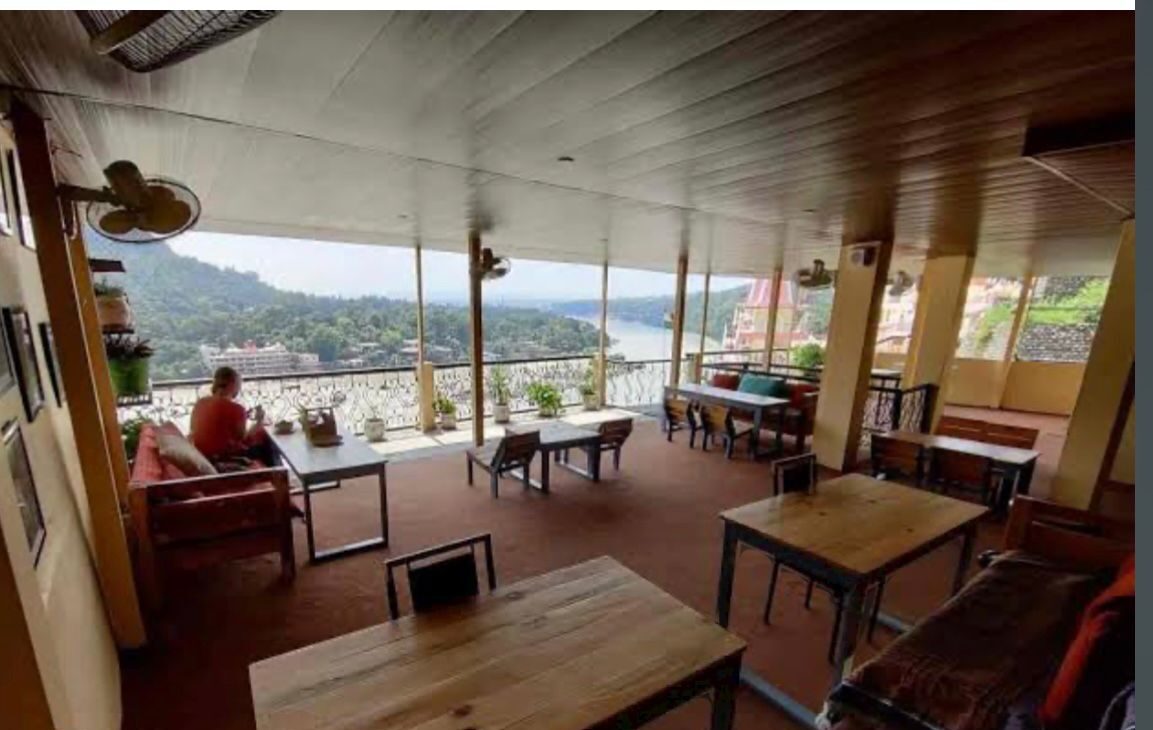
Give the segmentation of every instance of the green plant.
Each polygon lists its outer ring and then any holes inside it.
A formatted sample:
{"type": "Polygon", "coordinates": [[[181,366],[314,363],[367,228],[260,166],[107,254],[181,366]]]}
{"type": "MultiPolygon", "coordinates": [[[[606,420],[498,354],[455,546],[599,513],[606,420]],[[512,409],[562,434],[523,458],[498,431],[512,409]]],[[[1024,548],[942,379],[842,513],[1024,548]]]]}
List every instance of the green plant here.
{"type": "Polygon", "coordinates": [[[591,362],[586,370],[582,381],[579,387],[579,391],[583,397],[593,396],[597,394],[596,377],[596,372],[591,362]]]}
{"type": "Polygon", "coordinates": [[[456,414],[456,404],[448,397],[441,393],[437,393],[434,402],[434,409],[437,414],[452,416],[456,414]]]}
{"type": "Polygon", "coordinates": [[[107,358],[111,361],[126,361],[141,360],[151,358],[155,353],[148,340],[144,340],[128,335],[111,335],[105,338],[105,347],[107,358]]]}
{"type": "Polygon", "coordinates": [[[528,386],[526,393],[529,402],[535,405],[542,411],[554,413],[558,412],[563,404],[561,393],[553,384],[540,381],[536,381],[528,386]]]}
{"type": "Polygon", "coordinates": [[[810,342],[794,347],[791,352],[791,360],[793,365],[807,369],[817,369],[822,367],[824,363],[825,353],[824,347],[818,343],[810,342]]]}
{"type": "Polygon", "coordinates": [[[141,430],[146,423],[150,420],[142,417],[134,417],[123,422],[120,426],[120,430],[123,444],[127,458],[130,460],[134,459],[138,447],[141,430]]]}
{"type": "Polygon", "coordinates": [[[502,366],[495,366],[492,371],[490,381],[490,394],[495,405],[507,405],[511,398],[509,379],[506,368],[502,366]]]}
{"type": "Polygon", "coordinates": [[[118,297],[123,296],[125,292],[122,287],[110,284],[104,280],[99,280],[93,283],[94,294],[98,297],[118,297]]]}

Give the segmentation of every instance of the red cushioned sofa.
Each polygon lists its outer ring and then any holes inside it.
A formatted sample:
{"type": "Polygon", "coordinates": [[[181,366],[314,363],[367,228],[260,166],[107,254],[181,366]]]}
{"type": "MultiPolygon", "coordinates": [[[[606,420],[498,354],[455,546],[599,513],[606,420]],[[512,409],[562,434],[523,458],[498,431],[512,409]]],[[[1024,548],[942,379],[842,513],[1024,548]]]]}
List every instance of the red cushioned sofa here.
{"type": "Polygon", "coordinates": [[[1101,721],[1115,714],[1114,705],[1131,691],[1134,678],[1135,610],[1133,567],[1133,524],[1021,496],[1015,500],[1006,529],[1002,553],[981,556],[986,567],[963,590],[855,671],[831,694],[823,720],[838,730],[876,730],[882,728],[926,730],[1111,730],[1118,726],[1101,721]]]}
{"type": "MultiPolygon", "coordinates": [[[[782,386],[785,392],[782,397],[788,397],[792,403],[786,408],[783,434],[793,438],[797,454],[804,452],[806,438],[812,435],[816,411],[819,385],[798,380],[791,382],[783,377],[773,375],[782,381],[782,386]]],[[[742,375],[735,372],[715,372],[710,379],[709,384],[715,387],[738,390],[742,375]]],[[[734,419],[752,422],[751,415],[734,412],[734,419]]],[[[770,418],[763,428],[775,431],[777,425],[774,419],[770,418]]]]}
{"type": "Polygon", "coordinates": [[[138,568],[147,601],[154,605],[160,601],[162,577],[171,571],[196,569],[202,566],[269,553],[280,554],[282,575],[287,581],[295,577],[295,565],[288,478],[284,467],[260,467],[238,472],[190,477],[161,457],[157,439],[158,432],[180,433],[174,424],[147,424],[142,428],[131,477],[128,497],[130,514],[137,541],[138,568]]]}

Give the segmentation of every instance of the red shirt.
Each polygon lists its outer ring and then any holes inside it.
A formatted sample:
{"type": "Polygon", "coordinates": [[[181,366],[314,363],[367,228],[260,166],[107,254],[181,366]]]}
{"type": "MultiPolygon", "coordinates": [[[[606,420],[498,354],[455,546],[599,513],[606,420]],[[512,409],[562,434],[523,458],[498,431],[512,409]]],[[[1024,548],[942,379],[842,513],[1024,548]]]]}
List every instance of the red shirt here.
{"type": "Polygon", "coordinates": [[[191,416],[191,442],[206,457],[210,459],[243,453],[246,449],[245,440],[247,420],[245,407],[223,396],[207,396],[199,400],[194,406],[191,416]]]}

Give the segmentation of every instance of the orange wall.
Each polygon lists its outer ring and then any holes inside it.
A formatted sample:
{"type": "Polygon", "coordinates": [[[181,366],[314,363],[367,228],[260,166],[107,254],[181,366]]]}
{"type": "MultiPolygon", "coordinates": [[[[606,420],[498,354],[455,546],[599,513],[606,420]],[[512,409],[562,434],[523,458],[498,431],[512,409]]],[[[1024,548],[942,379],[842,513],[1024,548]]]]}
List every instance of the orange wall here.
{"type": "Polygon", "coordinates": [[[996,360],[960,359],[955,359],[946,394],[946,402],[955,405],[998,408],[1068,416],[1072,414],[1085,370],[1085,363],[1059,363],[1014,361],[1009,364],[1007,378],[1002,375],[1004,364],[996,360]]]}

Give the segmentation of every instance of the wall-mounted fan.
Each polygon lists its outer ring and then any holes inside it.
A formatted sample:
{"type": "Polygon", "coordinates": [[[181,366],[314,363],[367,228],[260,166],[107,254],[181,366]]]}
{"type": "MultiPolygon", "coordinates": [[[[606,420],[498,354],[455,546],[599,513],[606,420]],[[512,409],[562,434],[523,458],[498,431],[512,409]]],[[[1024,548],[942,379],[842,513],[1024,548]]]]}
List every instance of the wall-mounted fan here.
{"type": "Polygon", "coordinates": [[[481,252],[481,256],[478,269],[475,273],[483,280],[488,281],[495,280],[503,277],[511,271],[511,262],[508,258],[495,256],[490,248],[483,248],[481,252]]]}
{"type": "Polygon", "coordinates": [[[898,270],[895,274],[890,277],[887,282],[889,286],[887,293],[891,298],[897,298],[901,296],[914,286],[915,280],[910,274],[903,270],[898,270]]]}
{"type": "Polygon", "coordinates": [[[798,269],[795,273],[793,278],[795,283],[801,288],[810,289],[821,289],[829,287],[833,284],[833,272],[826,269],[824,261],[820,259],[814,259],[812,267],[798,269]]]}
{"type": "Polygon", "coordinates": [[[98,190],[67,185],[60,185],[59,194],[68,201],[88,202],[85,211],[85,220],[99,234],[111,240],[134,244],[158,242],[185,232],[197,222],[201,211],[200,201],[190,189],[181,183],[158,177],[144,178],[135,164],[128,161],[116,161],[103,170],[110,186],[98,190]]]}

